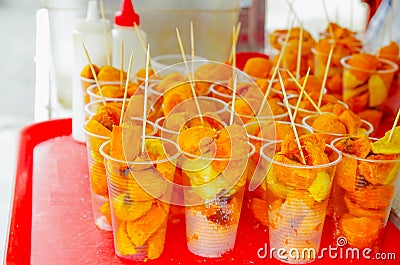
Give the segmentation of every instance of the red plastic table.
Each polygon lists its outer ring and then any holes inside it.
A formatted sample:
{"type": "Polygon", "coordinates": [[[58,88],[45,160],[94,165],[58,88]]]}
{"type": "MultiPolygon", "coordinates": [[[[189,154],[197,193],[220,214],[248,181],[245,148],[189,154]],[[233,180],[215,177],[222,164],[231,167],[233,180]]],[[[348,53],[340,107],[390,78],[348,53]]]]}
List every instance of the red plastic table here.
{"type": "MultiPolygon", "coordinates": [[[[71,131],[71,119],[63,119],[34,124],[25,128],[21,133],[11,219],[9,229],[6,258],[6,264],[55,264],[59,265],[68,264],[136,264],[119,258],[114,253],[112,233],[99,230],[94,224],[91,209],[86,151],[85,145],[77,143],[70,137],[71,131]]],[[[268,258],[260,259],[256,253],[268,243],[268,232],[253,227],[249,214],[244,207],[239,227],[235,249],[230,253],[221,258],[213,259],[206,259],[191,254],[186,247],[185,224],[183,219],[176,223],[169,223],[165,248],[164,252],[158,260],[148,261],[144,264],[281,264],[280,261],[268,258]]],[[[398,241],[400,231],[389,221],[381,253],[395,253],[400,260],[400,249],[398,241]]],[[[389,261],[332,259],[326,257],[311,264],[330,264],[334,262],[340,264],[399,264],[394,260],[389,261]]],[[[327,218],[321,247],[326,247],[331,243],[330,234],[332,230],[332,223],[327,218]]]]}

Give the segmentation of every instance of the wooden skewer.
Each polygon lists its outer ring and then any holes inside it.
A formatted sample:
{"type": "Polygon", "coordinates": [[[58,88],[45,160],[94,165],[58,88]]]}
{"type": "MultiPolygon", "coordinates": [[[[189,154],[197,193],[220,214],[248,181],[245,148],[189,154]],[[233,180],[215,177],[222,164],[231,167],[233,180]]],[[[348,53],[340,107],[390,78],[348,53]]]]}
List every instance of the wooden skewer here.
{"type": "Polygon", "coordinates": [[[107,51],[106,52],[106,57],[107,65],[111,65],[111,51],[110,42],[108,41],[107,34],[107,30],[105,26],[106,17],[105,16],[105,11],[104,4],[103,0],[100,0],[100,9],[103,26],[103,31],[105,39],[107,51]]]}
{"type": "Polygon", "coordinates": [[[132,49],[130,57],[128,70],[126,82],[125,81],[124,95],[123,99],[121,112],[119,124],[121,127],[124,118],[125,106],[127,95],[127,93],[129,85],[130,73],[132,68],[133,56],[133,51],[132,49]]]}
{"type": "Polygon", "coordinates": [[[232,45],[231,49],[232,57],[232,81],[235,78],[236,74],[236,40],[236,31],[235,26],[233,26],[232,33],[232,45]]]}
{"type": "Polygon", "coordinates": [[[186,71],[187,72],[191,88],[195,103],[200,119],[202,123],[204,122],[203,119],[201,111],[196,94],[195,88],[194,85],[193,80],[191,77],[187,62],[185,53],[184,49],[180,35],[178,28],[176,28],[176,32],[179,44],[183,59],[186,71]]]}
{"type": "Polygon", "coordinates": [[[310,72],[310,67],[309,67],[301,88],[298,100],[296,104],[296,105],[293,115],[293,119],[294,121],[297,115],[298,109],[303,96],[308,79],[310,72]]]}
{"type": "Polygon", "coordinates": [[[350,3],[350,28],[351,30],[355,30],[353,29],[354,21],[353,19],[354,15],[354,1],[349,1],[350,3]]]}
{"type": "Polygon", "coordinates": [[[297,79],[300,79],[300,75],[301,61],[302,50],[303,32],[303,27],[300,27],[299,41],[298,48],[297,58],[296,69],[296,75],[297,79]]]}
{"type": "Polygon", "coordinates": [[[392,139],[395,129],[400,117],[400,107],[399,109],[394,122],[389,136],[387,142],[389,143],[392,139]]]}
{"type": "Polygon", "coordinates": [[[105,100],[102,92],[101,87],[98,80],[97,75],[94,68],[92,63],[90,57],[83,40],[82,41],[82,45],[86,56],[89,64],[89,66],[93,75],[96,85],[101,97],[104,106],[105,104],[106,106],[106,102],[105,100]]]}
{"type": "MultiPolygon", "coordinates": [[[[317,111],[319,114],[323,114],[323,113],[314,101],[304,89],[304,95],[307,99],[317,111]]],[[[295,83],[300,90],[302,86],[300,84],[294,76],[288,69],[287,72],[292,79],[295,83]]]]}
{"type": "Polygon", "coordinates": [[[193,22],[191,21],[190,25],[190,29],[191,45],[191,55],[192,59],[191,66],[192,70],[191,75],[192,73],[192,78],[194,78],[195,67],[194,66],[195,58],[195,54],[194,50],[195,52],[194,43],[194,37],[193,22]]]}
{"type": "Polygon", "coordinates": [[[289,0],[285,0],[290,9],[291,12],[294,16],[298,22],[301,29],[302,27],[303,29],[303,24],[294,8],[293,4],[289,0]]]}
{"type": "Polygon", "coordinates": [[[329,20],[329,15],[327,9],[326,4],[324,0],[321,0],[322,3],[325,16],[328,23],[328,29],[333,40],[334,38],[335,40],[334,32],[332,26],[330,18],[329,20]]]}
{"type": "Polygon", "coordinates": [[[273,82],[279,69],[281,61],[282,61],[283,55],[285,52],[286,48],[288,44],[289,39],[294,21],[292,20],[288,31],[285,37],[285,41],[281,49],[276,66],[275,65],[274,71],[272,75],[266,91],[260,106],[260,108],[257,114],[257,116],[261,115],[261,113],[267,101],[270,91],[272,90],[273,82]]]}
{"type": "Polygon", "coordinates": [[[121,58],[120,71],[120,88],[122,89],[123,80],[124,66],[124,42],[122,39],[121,44],[121,50],[120,54],[121,58]]]}
{"type": "MultiPolygon", "coordinates": [[[[235,34],[236,43],[239,37],[241,27],[241,23],[239,22],[236,27],[235,32],[234,36],[235,34]]],[[[233,60],[233,51],[231,50],[228,61],[229,64],[231,64],[233,60]]]]}
{"type": "Polygon", "coordinates": [[[319,96],[318,101],[318,107],[321,107],[323,92],[323,90],[325,87],[328,75],[329,70],[332,57],[334,48],[334,44],[332,44],[328,57],[327,62],[325,68],[325,70],[323,80],[321,87],[319,96]]]}
{"type": "Polygon", "coordinates": [[[142,147],[141,145],[142,154],[144,153],[145,149],[145,141],[146,125],[147,119],[146,121],[147,113],[147,97],[148,85],[149,81],[148,79],[149,75],[150,47],[148,44],[146,56],[145,76],[144,98],[144,105],[143,116],[142,135],[142,147]]]}
{"type": "Polygon", "coordinates": [[[286,92],[282,78],[280,74],[280,72],[278,72],[279,78],[279,82],[280,80],[282,90],[284,97],[284,101],[289,115],[291,124],[292,126],[296,141],[297,144],[299,149],[303,164],[306,165],[306,162],[304,154],[302,149],[301,146],[299,138],[295,124],[289,104],[287,97],[286,92]]]}
{"type": "Polygon", "coordinates": [[[233,90],[231,106],[230,123],[231,126],[233,124],[235,109],[236,94],[237,88],[237,74],[235,74],[233,81],[233,90]]]}

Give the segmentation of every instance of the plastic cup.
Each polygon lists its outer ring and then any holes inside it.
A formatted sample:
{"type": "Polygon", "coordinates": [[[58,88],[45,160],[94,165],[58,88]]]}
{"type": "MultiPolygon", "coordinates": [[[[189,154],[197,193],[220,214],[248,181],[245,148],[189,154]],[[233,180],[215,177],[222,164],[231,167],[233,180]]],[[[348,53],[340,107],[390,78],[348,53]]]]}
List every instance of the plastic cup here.
{"type": "MultiPolygon", "coordinates": [[[[95,224],[100,230],[112,231],[112,224],[110,212],[110,206],[109,202],[106,172],[104,164],[104,159],[99,150],[101,145],[105,142],[109,140],[109,137],[90,132],[85,128],[88,121],[84,125],[83,131],[84,130],[86,137],[86,143],[88,159],[89,175],[93,214],[95,224]]],[[[147,122],[147,134],[154,134],[157,130],[154,124],[148,121],[147,122]]],[[[143,120],[139,118],[132,118],[133,123],[136,123],[139,127],[143,122],[143,120]]],[[[96,103],[100,106],[103,104],[101,101],[96,103]]]]}
{"type": "MultiPolygon", "coordinates": [[[[123,98],[125,83],[122,84],[122,89],[121,87],[121,83],[119,82],[103,82],[99,84],[102,89],[105,86],[109,86],[109,87],[114,89],[118,92],[118,96],[116,97],[110,97],[106,95],[103,94],[105,100],[113,100],[119,98],[123,98]]],[[[95,83],[87,88],[86,93],[88,94],[89,98],[89,102],[95,101],[102,100],[102,98],[95,83]]]]}
{"type": "MultiPolygon", "coordinates": [[[[295,73],[297,66],[298,51],[299,49],[298,43],[298,39],[290,39],[286,47],[281,61],[280,68],[286,69],[294,73],[295,73]]],[[[315,43],[313,39],[308,39],[308,41],[303,41],[301,51],[301,59],[299,72],[301,76],[305,75],[309,65],[313,70],[313,66],[314,61],[313,54],[311,50],[314,47],[315,43]]],[[[286,34],[278,37],[278,42],[283,46],[285,42],[286,34]]],[[[282,48],[281,50],[280,52],[282,52],[282,48]]]]}
{"type": "MultiPolygon", "coordinates": [[[[260,225],[268,228],[268,211],[267,188],[267,183],[265,177],[267,170],[264,163],[260,159],[260,150],[263,145],[270,142],[281,141],[285,136],[287,134],[293,130],[290,122],[278,120],[266,120],[257,122],[259,121],[249,123],[244,125],[250,142],[254,145],[256,149],[254,154],[250,157],[248,168],[248,180],[247,178],[248,189],[246,189],[245,196],[247,202],[247,206],[252,214],[252,222],[256,228],[260,225]],[[248,185],[252,179],[262,184],[255,188],[248,185]]],[[[295,124],[299,136],[312,133],[312,129],[300,124],[295,124]]]]}
{"type": "Polygon", "coordinates": [[[317,165],[297,165],[279,162],[274,159],[274,150],[280,151],[280,143],[272,143],[274,142],[263,145],[260,152],[262,157],[266,163],[271,163],[271,167],[267,175],[267,189],[269,228],[269,247],[277,250],[284,249],[285,253],[279,253],[275,252],[273,256],[277,259],[287,263],[298,264],[310,262],[314,260],[319,250],[329,196],[336,166],[341,159],[341,154],[327,145],[325,149],[325,153],[329,154],[329,163],[317,165]]]}
{"type": "MultiPolygon", "coordinates": [[[[159,55],[152,58],[152,64],[156,73],[161,71],[165,75],[172,73],[177,72],[184,74],[186,74],[186,69],[184,64],[182,64],[183,60],[181,54],[165,54],[163,55],[159,55]]],[[[194,57],[194,70],[201,65],[210,62],[204,57],[198,55],[194,57]]],[[[188,66],[192,67],[192,58],[189,53],[186,57],[188,66]]]]}
{"type": "MultiPolygon", "coordinates": [[[[317,133],[321,133],[325,134],[326,138],[326,144],[330,144],[334,139],[342,137],[351,136],[350,134],[340,134],[322,130],[318,130],[314,128],[313,127],[312,125],[315,120],[319,115],[317,114],[318,115],[308,116],[303,118],[302,123],[302,124],[310,129],[314,132],[317,133]]],[[[361,119],[362,124],[355,135],[361,133],[367,136],[369,136],[374,130],[374,128],[372,124],[365,120],[361,119]]]]}
{"type": "Polygon", "coordinates": [[[179,154],[179,148],[174,142],[169,140],[151,136],[146,136],[146,145],[150,144],[150,149],[146,149],[146,152],[150,154],[142,159],[134,161],[123,161],[110,156],[110,143],[106,142],[101,146],[100,151],[105,160],[113,226],[114,244],[116,255],[127,260],[141,261],[157,259],[163,253],[169,210],[169,201],[171,197],[172,189],[170,184],[173,180],[175,168],[175,161],[179,154]],[[152,154],[154,151],[151,147],[154,143],[158,145],[155,149],[161,148],[163,154],[152,154]]]}
{"type": "MultiPolygon", "coordinates": [[[[400,171],[400,161],[399,157],[395,155],[387,156],[379,155],[378,161],[370,158],[362,158],[342,152],[335,147],[338,142],[345,138],[337,138],[332,143],[333,148],[342,154],[343,158],[337,167],[332,191],[334,210],[334,244],[342,246],[351,247],[361,249],[369,248],[375,253],[379,251],[383,238],[384,232],[390,213],[395,191],[398,184],[398,178],[400,171]]],[[[372,142],[377,139],[369,138],[372,142]]]]}
{"type": "Polygon", "coordinates": [[[185,204],[186,230],[187,246],[190,252],[201,257],[220,257],[224,254],[233,250],[235,244],[245,186],[247,175],[247,164],[248,158],[254,153],[255,149],[249,142],[249,152],[230,158],[214,158],[205,156],[194,156],[190,154],[184,154],[188,159],[183,164],[182,170],[184,183],[192,188],[184,192],[185,204]],[[217,166],[226,165],[226,168],[215,178],[214,174],[217,166]],[[213,178],[214,177],[213,181],[205,181],[213,178]]]}
{"type": "MultiPolygon", "coordinates": [[[[342,95],[342,64],[340,63],[340,59],[350,54],[350,49],[346,54],[335,52],[336,50],[335,48],[332,55],[331,62],[327,75],[326,88],[329,93],[337,95],[341,97],[342,95]]],[[[329,53],[318,51],[314,48],[311,49],[314,55],[314,74],[322,80],[324,78],[326,69],[327,62],[329,55],[329,53]]]]}
{"type": "MultiPolygon", "coordinates": [[[[368,110],[374,110],[381,111],[381,107],[387,98],[389,93],[395,72],[398,70],[398,66],[394,63],[385,59],[379,58],[379,69],[373,71],[357,68],[350,65],[347,63],[353,56],[349,56],[341,58],[341,63],[343,67],[342,77],[343,81],[343,101],[347,103],[349,107],[353,112],[358,113],[368,110]]],[[[372,119],[367,119],[377,127],[380,121],[375,121],[372,119]]]]}
{"type": "MultiPolygon", "coordinates": [[[[301,124],[302,124],[302,121],[305,117],[310,116],[318,115],[319,114],[317,110],[316,111],[314,107],[312,107],[312,110],[304,108],[299,107],[295,118],[295,122],[301,124]]],[[[288,99],[289,105],[289,106],[291,109],[293,113],[296,105],[298,100],[298,96],[292,96],[292,97],[288,99]]],[[[346,108],[348,108],[347,104],[342,101],[338,100],[333,104],[340,104],[344,106],[346,108]]],[[[324,110],[323,112],[321,109],[322,113],[329,113],[331,112],[324,110]]],[[[303,95],[303,99],[301,100],[307,100],[303,95]]],[[[316,104],[318,103],[314,101],[316,104]]],[[[323,106],[322,103],[321,106],[323,106]]]]}

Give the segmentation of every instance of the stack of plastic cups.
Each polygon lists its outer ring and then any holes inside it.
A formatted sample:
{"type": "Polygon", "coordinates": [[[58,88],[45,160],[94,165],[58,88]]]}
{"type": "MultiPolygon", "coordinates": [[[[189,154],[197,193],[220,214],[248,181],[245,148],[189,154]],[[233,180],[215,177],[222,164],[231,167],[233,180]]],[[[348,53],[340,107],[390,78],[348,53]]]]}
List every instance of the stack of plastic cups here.
{"type": "Polygon", "coordinates": [[[172,184],[174,176],[176,159],[179,155],[179,147],[172,141],[152,136],[146,136],[146,146],[145,155],[140,158],[133,161],[125,161],[114,158],[110,154],[110,142],[105,142],[101,147],[100,152],[105,157],[105,161],[111,206],[111,212],[113,224],[114,245],[116,255],[127,260],[143,261],[157,259],[162,253],[164,248],[167,225],[172,189],[172,184]]]}
{"type": "MultiPolygon", "coordinates": [[[[329,155],[329,163],[317,165],[297,165],[275,161],[275,154],[281,150],[281,142],[277,143],[267,143],[261,149],[261,155],[265,163],[270,165],[267,177],[267,190],[268,206],[269,228],[269,247],[278,250],[282,249],[285,251],[277,251],[273,253],[274,258],[282,261],[288,263],[298,264],[312,262],[316,257],[319,250],[329,196],[330,191],[336,167],[341,159],[341,154],[327,145],[324,152],[329,155]]],[[[280,152],[279,156],[284,156],[280,152]]]]}

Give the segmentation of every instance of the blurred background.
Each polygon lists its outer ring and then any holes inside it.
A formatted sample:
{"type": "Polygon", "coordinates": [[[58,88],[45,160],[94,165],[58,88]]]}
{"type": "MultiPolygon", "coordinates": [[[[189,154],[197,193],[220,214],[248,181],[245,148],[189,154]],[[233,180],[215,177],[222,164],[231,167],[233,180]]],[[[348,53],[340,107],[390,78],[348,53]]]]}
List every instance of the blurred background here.
{"type": "MultiPolygon", "coordinates": [[[[72,115],[69,108],[58,108],[57,102],[51,102],[49,95],[53,88],[49,87],[49,58],[47,37],[46,11],[41,9],[51,2],[59,3],[63,0],[0,0],[0,60],[2,64],[0,72],[0,165],[2,169],[0,181],[0,260],[3,260],[10,205],[12,198],[12,189],[15,172],[15,164],[18,147],[19,130],[29,124],[46,119],[72,115]]],[[[268,32],[278,28],[286,28],[288,24],[290,11],[285,0],[240,0],[240,20],[243,24],[237,50],[266,51],[268,47],[268,32]]],[[[328,12],[328,16],[331,21],[340,23],[342,26],[349,27],[362,33],[366,26],[370,13],[366,3],[360,0],[325,0],[328,12]]],[[[303,21],[304,27],[316,37],[327,25],[327,18],[324,12],[321,0],[292,0],[296,12],[303,21]]],[[[112,19],[112,14],[119,6],[120,2],[116,0],[104,0],[108,17],[112,19]]],[[[77,2],[86,8],[88,0],[64,0],[64,3],[71,2],[77,2]]],[[[73,21],[64,21],[65,25],[73,26],[73,21]]],[[[84,17],[85,9],[79,11],[84,17]]]]}

